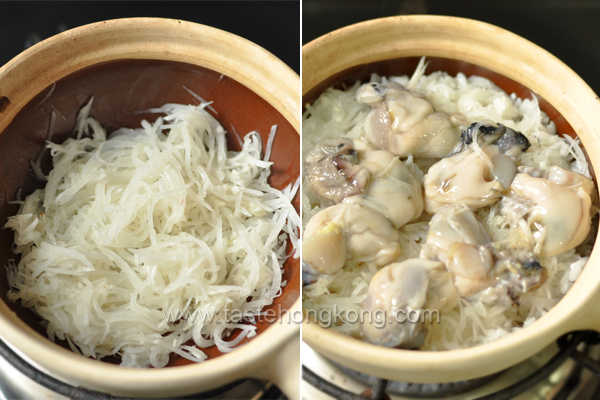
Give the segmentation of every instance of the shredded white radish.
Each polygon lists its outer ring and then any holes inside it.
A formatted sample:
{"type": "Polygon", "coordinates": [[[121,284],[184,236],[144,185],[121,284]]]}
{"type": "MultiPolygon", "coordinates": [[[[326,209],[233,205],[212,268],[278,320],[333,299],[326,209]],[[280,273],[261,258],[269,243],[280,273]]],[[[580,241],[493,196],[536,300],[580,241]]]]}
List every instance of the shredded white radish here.
{"type": "Polygon", "coordinates": [[[83,107],[77,118],[76,137],[61,144],[49,143],[54,165],[45,188],[34,192],[22,203],[20,211],[5,224],[15,231],[16,252],[21,254],[21,262],[8,265],[9,299],[31,309],[43,318],[49,337],[67,340],[72,349],[90,357],[100,358],[115,354],[122,357],[122,365],[134,367],[165,367],[172,352],[198,363],[207,358],[203,350],[186,344],[191,338],[200,348],[216,344],[221,353],[231,351],[242,339],[256,334],[254,323],[264,306],[270,305],[283,289],[282,272],[288,237],[297,248],[300,219],[291,202],[299,187],[299,180],[280,191],[266,183],[272,163],[268,161],[276,129],[272,128],[264,158],[259,134],[253,131],[244,137],[242,151],[228,151],[224,128],[205,110],[210,104],[195,94],[199,106],[169,104],[151,111],[167,114],[152,123],[143,120],[141,129],[119,129],[108,138],[100,123],[89,117],[92,101],[83,107]],[[235,339],[229,338],[234,329],[242,329],[235,339]]]}

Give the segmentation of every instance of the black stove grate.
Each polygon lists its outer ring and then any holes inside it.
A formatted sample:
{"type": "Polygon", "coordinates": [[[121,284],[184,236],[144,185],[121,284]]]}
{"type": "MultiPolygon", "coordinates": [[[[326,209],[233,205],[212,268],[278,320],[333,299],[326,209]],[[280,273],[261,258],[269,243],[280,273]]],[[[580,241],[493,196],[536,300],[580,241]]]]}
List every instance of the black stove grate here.
{"type": "MultiPolygon", "coordinates": [[[[600,333],[592,331],[583,331],[566,334],[557,340],[560,350],[554,357],[543,366],[532,374],[520,381],[510,386],[475,400],[509,400],[525,392],[546,379],[555,371],[569,358],[578,363],[561,388],[555,395],[552,400],[566,400],[571,392],[576,388],[580,381],[583,370],[588,369],[596,374],[600,374],[600,361],[592,359],[583,351],[576,350],[581,345],[590,346],[600,344],[600,333]]],[[[393,382],[374,377],[373,388],[362,394],[357,394],[344,389],[322,378],[303,365],[302,375],[303,379],[322,392],[340,400],[384,400],[390,397],[386,394],[387,386],[396,385],[390,392],[394,392],[402,396],[410,398],[439,398],[466,393],[496,378],[501,373],[488,377],[465,382],[460,382],[455,385],[437,385],[438,391],[432,391],[432,385],[423,385],[393,382]],[[421,392],[415,388],[422,388],[421,392]]],[[[595,390],[600,396],[600,384],[595,390]]],[[[350,376],[355,376],[360,373],[354,371],[350,376]]]]}
{"type": "MultiPolygon", "coordinates": [[[[389,394],[398,394],[407,397],[416,399],[445,398],[456,395],[469,392],[486,384],[493,380],[503,373],[503,371],[489,376],[470,380],[440,384],[421,384],[389,380],[384,391],[389,394]]],[[[334,363],[339,369],[352,378],[368,386],[380,385],[380,379],[371,375],[361,373],[344,366],[334,363]]]]}

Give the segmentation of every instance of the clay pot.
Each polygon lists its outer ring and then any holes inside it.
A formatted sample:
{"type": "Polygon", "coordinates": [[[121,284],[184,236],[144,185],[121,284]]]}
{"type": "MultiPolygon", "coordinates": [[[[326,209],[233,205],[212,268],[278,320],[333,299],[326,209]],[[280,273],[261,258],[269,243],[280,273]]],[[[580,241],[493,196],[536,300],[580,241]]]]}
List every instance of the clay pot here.
{"type": "MultiPolygon", "coordinates": [[[[595,170],[600,170],[600,103],[597,96],[579,76],[558,59],[532,43],[501,28],[477,21],[461,18],[419,15],[394,17],[368,21],[336,30],[305,45],[302,53],[303,105],[314,101],[323,90],[331,86],[354,83],[357,79],[366,80],[374,72],[383,75],[411,75],[420,57],[425,55],[430,63],[426,73],[442,70],[454,75],[459,72],[487,77],[507,92],[523,97],[537,96],[543,109],[556,124],[559,132],[579,137],[595,170]]],[[[503,338],[484,345],[454,351],[411,351],[379,347],[332,330],[322,328],[316,323],[305,320],[302,330],[303,341],[329,359],[363,373],[387,379],[420,383],[441,383],[466,380],[493,374],[527,359],[567,332],[590,329],[600,331],[600,253],[595,249],[581,274],[564,298],[544,316],[526,328],[503,338]]]]}
{"type": "MultiPolygon", "coordinates": [[[[43,185],[33,177],[29,165],[42,151],[51,124],[53,142],[61,142],[71,137],[77,112],[93,95],[94,103],[90,116],[98,120],[109,132],[119,127],[138,127],[142,119],[155,120],[157,115],[137,113],[170,102],[198,104],[184,86],[214,103],[215,116],[228,131],[244,135],[253,130],[259,130],[265,144],[272,124],[277,124],[278,128],[271,159],[274,163],[270,184],[280,189],[297,179],[300,170],[299,151],[300,104],[298,75],[277,58],[259,46],[235,35],[202,25],[176,20],[153,18],[130,18],[94,23],[59,34],[29,48],[0,69],[0,224],[4,225],[8,217],[16,213],[18,206],[9,203],[20,188],[24,196],[43,185]],[[51,113],[55,114],[54,123],[50,124],[51,113]]],[[[0,336],[16,351],[35,366],[64,381],[115,395],[146,397],[172,397],[202,392],[248,376],[273,380],[291,398],[298,398],[299,354],[299,324],[281,316],[299,312],[299,262],[291,257],[286,263],[283,279],[289,282],[270,308],[278,315],[276,321],[258,323],[259,334],[235,351],[223,355],[214,349],[208,349],[209,361],[196,364],[174,356],[167,367],[160,369],[137,369],[120,367],[114,363],[89,359],[47,339],[38,319],[29,311],[6,301],[0,301],[0,336]]],[[[11,253],[12,231],[0,230],[0,265],[6,265],[8,259],[16,257],[11,253]]],[[[8,288],[6,277],[2,274],[0,285],[3,300],[8,288]]],[[[233,151],[240,148],[231,134],[227,143],[233,151]]],[[[48,172],[50,161],[48,156],[42,160],[42,168],[48,172]]],[[[299,210],[299,199],[293,203],[299,210]]]]}

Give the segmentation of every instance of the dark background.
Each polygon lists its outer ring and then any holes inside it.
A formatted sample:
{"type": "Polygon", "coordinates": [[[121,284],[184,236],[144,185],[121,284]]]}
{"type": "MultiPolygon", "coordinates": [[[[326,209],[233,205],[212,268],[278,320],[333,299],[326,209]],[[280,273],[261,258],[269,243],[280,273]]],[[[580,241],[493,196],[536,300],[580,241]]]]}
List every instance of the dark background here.
{"type": "Polygon", "coordinates": [[[32,44],[62,31],[82,25],[103,20],[128,17],[161,17],[179,19],[200,23],[227,31],[247,39],[263,47],[281,59],[299,74],[300,68],[300,1],[285,1],[110,1],[35,1],[31,2],[11,1],[0,1],[0,67],[32,44]]]}
{"type": "MultiPolygon", "coordinates": [[[[509,30],[535,43],[556,56],[578,73],[596,92],[600,92],[600,0],[506,0],[502,1],[468,0],[303,0],[302,5],[302,43],[306,43],[332,30],[360,21],[392,15],[420,13],[457,16],[481,20],[509,30]]],[[[201,23],[231,32],[257,43],[280,58],[296,71],[300,72],[300,3],[296,1],[137,1],[130,2],[58,1],[29,2],[1,1],[0,6],[0,65],[4,64],[29,45],[66,29],[105,19],[140,16],[177,18],[201,23]]]]}
{"type": "Polygon", "coordinates": [[[302,40],[304,44],[328,32],[353,23],[376,18],[401,14],[422,14],[456,16],[470,18],[490,23],[508,30],[527,39],[548,51],[565,63],[584,79],[596,93],[600,93],[600,0],[506,0],[502,1],[480,0],[303,0],[303,33],[302,40]]]}

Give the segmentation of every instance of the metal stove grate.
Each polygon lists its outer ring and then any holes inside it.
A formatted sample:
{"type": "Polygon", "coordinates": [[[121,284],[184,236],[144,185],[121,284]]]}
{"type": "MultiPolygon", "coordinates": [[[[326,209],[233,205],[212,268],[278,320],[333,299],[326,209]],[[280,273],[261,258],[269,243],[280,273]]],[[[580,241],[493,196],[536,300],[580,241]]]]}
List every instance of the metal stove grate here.
{"type": "MultiPolygon", "coordinates": [[[[538,370],[520,381],[494,393],[481,397],[475,400],[509,400],[529,390],[547,378],[563,364],[569,358],[578,363],[560,390],[555,393],[551,400],[566,400],[579,382],[583,370],[587,369],[596,374],[600,374],[600,362],[588,356],[585,351],[581,351],[577,349],[582,344],[586,347],[600,344],[600,334],[592,331],[582,331],[567,334],[557,340],[560,350],[554,357],[538,370]]],[[[465,382],[458,382],[452,385],[423,385],[389,381],[375,377],[365,378],[370,376],[352,371],[350,376],[363,381],[368,381],[372,388],[360,394],[353,393],[338,386],[322,378],[303,365],[302,376],[304,380],[322,392],[340,400],[382,400],[389,399],[389,394],[395,393],[407,398],[439,398],[466,393],[471,390],[496,378],[501,373],[488,377],[465,382]]],[[[600,398],[600,386],[599,384],[591,398],[600,398]]]]}

